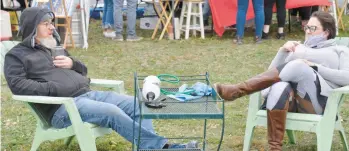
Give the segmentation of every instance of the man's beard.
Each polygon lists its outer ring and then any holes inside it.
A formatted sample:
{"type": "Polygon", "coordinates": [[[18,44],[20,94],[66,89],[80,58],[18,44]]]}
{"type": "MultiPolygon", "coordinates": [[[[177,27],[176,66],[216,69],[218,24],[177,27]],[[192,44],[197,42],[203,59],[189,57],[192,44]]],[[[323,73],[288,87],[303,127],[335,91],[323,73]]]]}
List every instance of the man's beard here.
{"type": "Polygon", "coordinates": [[[57,41],[54,39],[56,38],[50,37],[46,38],[37,38],[37,39],[40,43],[42,45],[50,49],[51,49],[57,46],[57,41]]]}

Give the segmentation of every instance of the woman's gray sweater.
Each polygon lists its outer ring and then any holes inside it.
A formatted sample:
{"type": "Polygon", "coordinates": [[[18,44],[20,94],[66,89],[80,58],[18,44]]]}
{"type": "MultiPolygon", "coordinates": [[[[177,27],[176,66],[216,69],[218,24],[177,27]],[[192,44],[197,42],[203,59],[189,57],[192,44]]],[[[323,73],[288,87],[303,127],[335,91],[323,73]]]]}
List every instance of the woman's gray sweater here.
{"type": "Polygon", "coordinates": [[[296,47],[294,52],[287,52],[282,48],[280,49],[269,67],[269,69],[294,60],[299,59],[304,59],[309,61],[315,63],[318,68],[317,74],[319,78],[321,87],[321,95],[328,96],[330,91],[334,88],[336,88],[344,86],[349,85],[349,48],[345,46],[340,46],[336,45],[335,39],[331,39],[326,41],[319,43],[316,48],[311,48],[304,46],[306,45],[301,44],[296,47]]]}

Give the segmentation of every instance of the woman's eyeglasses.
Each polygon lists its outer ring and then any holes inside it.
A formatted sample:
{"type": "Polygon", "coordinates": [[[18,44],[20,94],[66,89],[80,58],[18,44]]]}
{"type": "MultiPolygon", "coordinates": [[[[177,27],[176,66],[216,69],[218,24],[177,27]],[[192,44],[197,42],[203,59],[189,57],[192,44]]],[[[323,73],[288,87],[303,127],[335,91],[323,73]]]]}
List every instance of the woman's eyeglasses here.
{"type": "Polygon", "coordinates": [[[308,31],[313,32],[314,32],[319,28],[316,26],[310,26],[306,25],[305,27],[304,25],[304,31],[310,30],[308,31]]]}

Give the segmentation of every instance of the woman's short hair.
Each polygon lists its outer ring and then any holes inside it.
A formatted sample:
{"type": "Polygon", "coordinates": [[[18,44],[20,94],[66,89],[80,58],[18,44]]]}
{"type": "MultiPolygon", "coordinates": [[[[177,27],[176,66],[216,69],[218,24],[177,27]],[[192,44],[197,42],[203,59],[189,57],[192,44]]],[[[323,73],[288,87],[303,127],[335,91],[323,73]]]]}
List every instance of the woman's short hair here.
{"type": "Polygon", "coordinates": [[[327,39],[334,39],[336,36],[336,22],[334,17],[330,14],[326,12],[321,11],[317,11],[313,13],[311,17],[316,17],[319,21],[320,22],[322,27],[324,31],[328,31],[329,35],[328,35],[327,39]]]}

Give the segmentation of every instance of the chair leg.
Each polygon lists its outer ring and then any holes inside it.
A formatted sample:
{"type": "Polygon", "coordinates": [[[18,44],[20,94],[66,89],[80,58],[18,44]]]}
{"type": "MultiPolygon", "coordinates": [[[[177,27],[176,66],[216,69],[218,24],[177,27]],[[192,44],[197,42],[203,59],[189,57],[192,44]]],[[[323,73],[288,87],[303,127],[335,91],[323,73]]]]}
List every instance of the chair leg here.
{"type": "Polygon", "coordinates": [[[190,26],[191,13],[192,7],[192,2],[188,2],[187,14],[186,23],[185,35],[185,39],[188,39],[189,38],[190,26]]]}
{"type": "Polygon", "coordinates": [[[30,151],[37,151],[37,150],[42,142],[44,141],[40,140],[40,138],[34,138],[34,140],[31,147],[30,151]]]}
{"type": "Polygon", "coordinates": [[[17,11],[14,11],[16,17],[17,23],[18,27],[19,25],[19,21],[20,21],[18,17],[17,11]]]}
{"type": "Polygon", "coordinates": [[[68,31],[71,44],[72,47],[75,48],[75,46],[72,33],[71,26],[71,21],[72,21],[71,17],[68,17],[67,20],[67,24],[66,22],[67,26],[67,31],[68,31]]]}
{"type": "Polygon", "coordinates": [[[349,151],[348,142],[346,138],[345,132],[344,129],[340,129],[342,130],[339,130],[340,136],[343,144],[344,150],[345,151],[349,151]]]}
{"type": "Polygon", "coordinates": [[[330,151],[331,149],[333,137],[333,130],[324,128],[325,129],[318,128],[317,132],[316,130],[317,140],[317,150],[320,151],[330,151]]]}
{"type": "MultiPolygon", "coordinates": [[[[165,18],[167,18],[166,21],[166,25],[165,23],[164,28],[161,33],[159,39],[160,41],[162,39],[164,35],[166,30],[170,25],[172,26],[174,25],[170,24],[172,17],[174,17],[174,10],[171,10],[171,11],[168,17],[165,18]]],[[[178,4],[179,1],[176,0],[174,4],[173,8],[176,8],[178,4]]],[[[170,32],[169,30],[168,32],[170,32]]]]}
{"type": "Polygon", "coordinates": [[[202,4],[204,3],[200,2],[199,4],[199,8],[200,22],[200,26],[201,38],[204,39],[205,39],[205,36],[204,33],[205,35],[204,30],[203,15],[202,4]]]}
{"type": "Polygon", "coordinates": [[[250,146],[252,141],[254,130],[255,127],[253,123],[249,123],[245,124],[247,125],[246,127],[244,139],[243,151],[248,151],[250,150],[250,146]]]}
{"type": "Polygon", "coordinates": [[[289,33],[291,33],[291,20],[290,9],[288,9],[288,18],[289,24],[288,25],[289,33]]]}
{"type": "Polygon", "coordinates": [[[78,130],[74,130],[76,131],[76,136],[79,143],[79,144],[81,151],[97,151],[95,140],[95,138],[92,133],[93,133],[90,128],[85,127],[83,128],[78,130]]]}
{"type": "MultiPolygon", "coordinates": [[[[152,39],[155,39],[156,34],[162,22],[164,22],[163,19],[163,17],[165,13],[165,11],[164,11],[160,11],[155,4],[154,2],[153,6],[158,15],[158,21],[156,25],[152,35],[152,39]]],[[[160,9],[162,10],[163,6],[163,3],[160,2],[159,4],[161,8],[160,9]]]]}
{"type": "MultiPolygon", "coordinates": [[[[64,36],[66,37],[64,38],[63,48],[67,49],[67,38],[68,38],[68,33],[67,30],[65,32],[64,36]]],[[[66,29],[66,28],[65,28],[66,29]]]]}
{"type": "Polygon", "coordinates": [[[346,137],[344,128],[341,121],[341,118],[340,118],[336,121],[335,130],[338,130],[343,144],[344,151],[349,151],[347,138],[346,137]]]}
{"type": "Polygon", "coordinates": [[[182,31],[183,26],[183,22],[185,14],[185,10],[187,5],[186,2],[183,2],[183,6],[182,7],[180,19],[179,28],[179,38],[180,38],[182,31]]]}
{"type": "MultiPolygon", "coordinates": [[[[198,15],[193,15],[192,19],[193,23],[192,28],[193,26],[192,33],[195,38],[196,36],[196,29],[197,25],[196,27],[197,23],[197,16],[198,15]]],[[[194,5],[191,11],[192,11],[196,14],[197,14],[198,10],[197,12],[197,5],[199,4],[195,3],[194,4],[194,5]]]]}
{"type": "Polygon", "coordinates": [[[67,146],[69,146],[71,142],[74,137],[75,136],[71,136],[71,137],[66,138],[64,142],[65,146],[69,147],[67,146]]]}
{"type": "Polygon", "coordinates": [[[292,130],[286,130],[286,132],[288,136],[290,144],[296,144],[296,139],[294,133],[294,131],[292,130]]]}
{"type": "MultiPolygon", "coordinates": [[[[337,21],[338,27],[338,29],[340,25],[341,26],[343,31],[344,29],[345,31],[345,27],[343,23],[342,16],[344,12],[345,6],[341,7],[338,6],[338,1],[336,0],[335,3],[336,3],[337,15],[338,16],[337,19],[338,23],[337,21]]],[[[344,1],[344,4],[348,3],[347,2],[347,1],[348,0],[344,1]]]]}
{"type": "Polygon", "coordinates": [[[40,127],[37,127],[36,130],[32,145],[30,151],[36,151],[39,147],[41,143],[45,140],[43,134],[42,136],[42,131],[40,127]]]}

